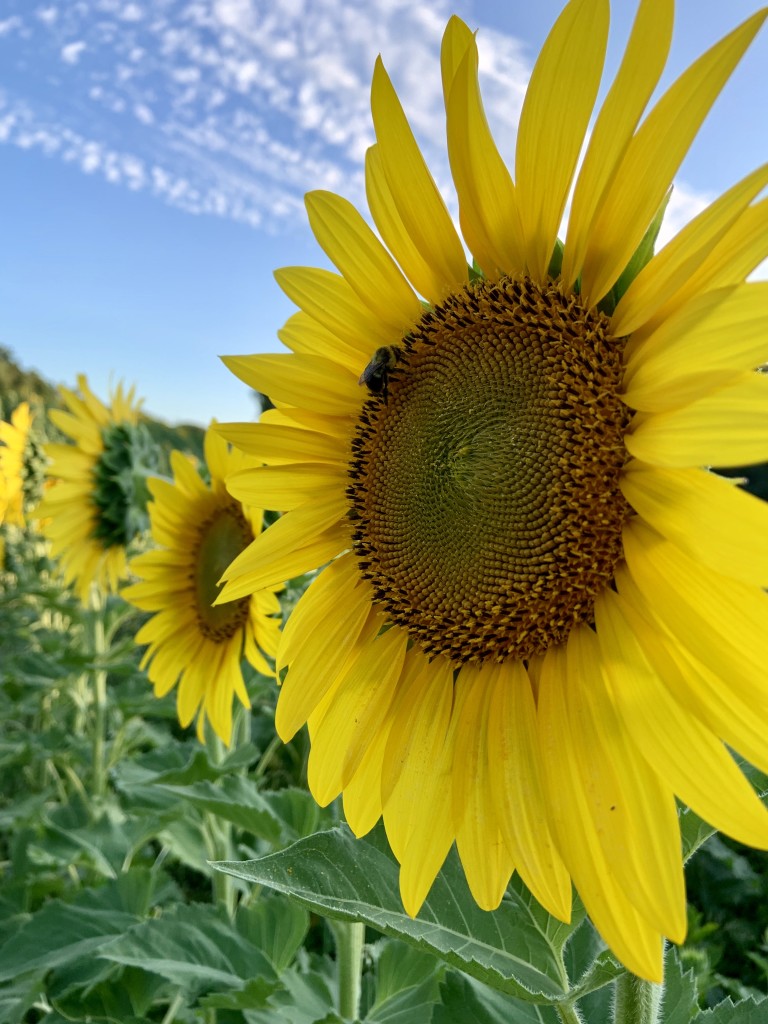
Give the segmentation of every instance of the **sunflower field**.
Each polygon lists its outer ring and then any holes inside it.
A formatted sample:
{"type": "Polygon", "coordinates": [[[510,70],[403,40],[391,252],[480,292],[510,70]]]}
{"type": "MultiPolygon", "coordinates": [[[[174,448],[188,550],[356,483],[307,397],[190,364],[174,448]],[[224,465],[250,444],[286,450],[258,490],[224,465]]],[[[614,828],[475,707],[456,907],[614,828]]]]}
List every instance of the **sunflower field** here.
{"type": "Polygon", "coordinates": [[[3,352],[0,369],[0,1024],[280,1024],[765,1024],[768,1020],[768,476],[768,282],[758,277],[768,255],[768,164],[731,186],[661,247],[657,244],[674,177],[716,97],[768,16],[763,8],[706,51],[652,104],[672,40],[673,0],[642,0],[615,78],[593,120],[608,37],[608,0],[569,0],[540,51],[522,104],[513,169],[501,158],[483,110],[476,34],[454,15],[442,34],[441,73],[456,216],[430,173],[381,57],[372,69],[371,110],[375,140],[365,157],[366,213],[327,190],[305,195],[310,228],[336,270],[288,266],[274,276],[297,309],[278,334],[285,352],[225,357],[226,366],[265,401],[256,421],[173,429],[146,416],[133,385],[97,396],[84,373],[57,389],[3,352]]]}

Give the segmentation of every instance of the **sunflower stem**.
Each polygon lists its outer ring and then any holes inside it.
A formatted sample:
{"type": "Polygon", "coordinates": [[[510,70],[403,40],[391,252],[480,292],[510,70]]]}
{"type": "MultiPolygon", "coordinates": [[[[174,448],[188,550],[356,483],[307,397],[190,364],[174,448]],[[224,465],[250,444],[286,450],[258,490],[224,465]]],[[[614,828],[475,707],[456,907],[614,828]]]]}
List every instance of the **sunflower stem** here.
{"type": "Polygon", "coordinates": [[[92,586],[90,600],[89,630],[90,652],[95,666],[91,671],[93,690],[94,711],[92,741],[92,788],[94,797],[102,797],[106,790],[106,769],[105,760],[107,709],[107,672],[99,666],[107,649],[104,616],[104,599],[97,587],[92,586]]]}
{"type": "Polygon", "coordinates": [[[576,1006],[570,1003],[555,1004],[555,1009],[562,1024],[583,1024],[583,1019],[576,1006]]]}
{"type": "Polygon", "coordinates": [[[663,985],[652,983],[639,978],[627,971],[616,980],[613,1019],[614,1024],[658,1024],[663,992],[663,985]]]}
{"type": "MultiPolygon", "coordinates": [[[[206,825],[210,840],[212,859],[217,861],[234,859],[231,824],[210,812],[205,812],[206,825]]],[[[223,904],[229,917],[233,919],[235,910],[235,895],[232,876],[219,871],[214,870],[212,880],[213,897],[215,902],[223,904]]],[[[207,718],[204,725],[206,746],[208,750],[210,763],[218,766],[223,762],[225,755],[224,745],[211,727],[207,718]]]]}
{"type": "Polygon", "coordinates": [[[334,936],[337,958],[339,986],[339,1013],[345,1019],[354,1021],[358,1019],[360,1005],[362,958],[364,939],[364,924],[360,922],[329,920],[329,925],[334,936]]]}

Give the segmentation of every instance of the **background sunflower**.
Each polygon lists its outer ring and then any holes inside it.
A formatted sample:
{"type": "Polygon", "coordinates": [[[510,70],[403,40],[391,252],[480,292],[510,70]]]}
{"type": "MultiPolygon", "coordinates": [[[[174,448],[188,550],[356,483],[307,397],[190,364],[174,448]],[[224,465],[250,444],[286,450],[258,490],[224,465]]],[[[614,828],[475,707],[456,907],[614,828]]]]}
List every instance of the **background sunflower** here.
{"type": "Polygon", "coordinates": [[[170,454],[174,481],[150,480],[149,485],[153,500],[149,507],[151,534],[158,548],[135,557],[130,564],[131,572],[142,579],[121,591],[126,600],[153,615],[137,633],[136,642],[148,645],[142,661],[158,697],[166,695],[178,681],[177,702],[179,722],[186,728],[197,713],[197,735],[204,741],[206,719],[222,742],[229,745],[232,733],[232,703],[235,695],[246,709],[250,704],[241,666],[243,657],[260,673],[270,676],[274,671],[264,656],[275,657],[280,629],[278,586],[228,605],[213,607],[223,570],[261,531],[263,513],[260,508],[234,500],[226,489],[226,478],[250,463],[241,452],[231,449],[212,426],[205,435],[205,457],[211,484],[206,484],[190,459],[178,451],[170,454]]]}

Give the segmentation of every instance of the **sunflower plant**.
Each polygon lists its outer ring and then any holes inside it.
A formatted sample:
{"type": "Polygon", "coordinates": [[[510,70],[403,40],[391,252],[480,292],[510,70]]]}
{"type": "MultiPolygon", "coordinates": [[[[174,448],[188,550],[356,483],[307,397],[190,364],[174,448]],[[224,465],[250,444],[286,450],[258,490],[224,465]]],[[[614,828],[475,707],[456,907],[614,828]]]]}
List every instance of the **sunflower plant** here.
{"type": "MultiPolygon", "coordinates": [[[[272,858],[225,869],[288,892],[305,905],[363,921],[434,950],[482,982],[576,1022],[591,993],[616,980],[616,1021],[657,1021],[667,939],[680,944],[687,934],[683,860],[714,828],[750,846],[768,849],[768,816],[751,782],[768,769],[766,664],[768,652],[768,508],[711,467],[749,466],[768,457],[768,377],[755,371],[767,354],[768,284],[746,278],[768,254],[768,164],[731,187],[657,253],[655,239],[672,180],[710,108],[767,16],[762,9],[705,52],[649,107],[665,65],[672,34],[673,0],[641,0],[620,67],[588,134],[607,49],[608,0],[571,0],[559,16],[534,67],[520,117],[513,178],[493,139],[483,110],[475,36],[456,16],[446,25],[441,54],[449,158],[458,201],[460,234],[426,165],[381,58],[373,71],[371,106],[376,141],[365,157],[366,194],[375,231],[349,201],[326,191],[305,198],[311,230],[338,271],[292,267],[277,271],[277,282],[299,308],[279,334],[287,353],[229,357],[229,368],[276,405],[256,424],[223,424],[222,434],[265,465],[232,475],[231,494],[285,513],[229,566],[220,602],[237,601],[310,570],[320,570],[288,619],[278,647],[277,731],[287,741],[306,723],[311,737],[308,784],[322,806],[341,797],[346,826],[272,858]]],[[[686,989],[670,952],[667,976],[686,989]]]]}

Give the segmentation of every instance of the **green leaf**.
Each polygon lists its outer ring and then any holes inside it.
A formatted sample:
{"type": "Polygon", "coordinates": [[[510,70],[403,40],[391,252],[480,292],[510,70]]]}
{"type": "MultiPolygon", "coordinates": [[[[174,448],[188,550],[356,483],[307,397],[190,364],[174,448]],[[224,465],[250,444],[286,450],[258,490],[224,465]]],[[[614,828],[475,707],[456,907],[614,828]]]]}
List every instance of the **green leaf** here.
{"type": "Polygon", "coordinates": [[[233,775],[221,778],[217,782],[203,781],[184,786],[162,785],[163,789],[185,800],[198,809],[218,816],[270,843],[275,844],[279,841],[281,832],[280,823],[269,804],[264,800],[255,783],[240,776],[233,775]]]}
{"type": "Polygon", "coordinates": [[[269,981],[276,981],[276,973],[265,956],[228,918],[223,908],[204,904],[175,906],[162,916],[145,921],[126,930],[124,934],[103,946],[98,952],[98,956],[126,965],[134,966],[162,976],[191,996],[213,989],[242,989],[245,981],[261,975],[269,981]]]}
{"type": "Polygon", "coordinates": [[[764,1024],[768,1018],[768,997],[757,1001],[749,999],[734,1004],[731,999],[727,998],[716,1007],[701,1012],[693,1019],[692,1024],[764,1024]]]}
{"type": "Polygon", "coordinates": [[[268,1004],[269,997],[278,987],[278,982],[262,977],[257,977],[247,981],[242,988],[234,991],[213,993],[199,997],[200,1006],[211,1009],[252,1010],[265,1008],[268,1004]]]}
{"type": "Polygon", "coordinates": [[[40,968],[48,970],[68,963],[80,957],[91,957],[111,938],[119,935],[136,923],[136,916],[122,910],[122,900],[117,882],[110,882],[96,890],[83,890],[71,904],[55,898],[47,903],[0,947],[0,981],[12,979],[24,972],[40,968]]]}
{"type": "Polygon", "coordinates": [[[238,915],[238,926],[241,932],[266,955],[277,972],[284,970],[292,963],[306,936],[309,926],[309,915],[306,909],[279,896],[276,895],[259,900],[255,906],[241,909],[238,915]]]}
{"type": "Polygon", "coordinates": [[[689,1024],[698,1009],[696,980],[693,971],[683,971],[676,948],[670,945],[667,949],[665,956],[664,991],[659,1024],[689,1024]]]}
{"type": "Polygon", "coordinates": [[[431,954],[418,951],[397,940],[383,939],[369,948],[369,953],[375,962],[375,998],[363,1019],[370,1024],[418,1024],[420,1020],[431,1021],[431,1008],[440,999],[440,982],[445,973],[445,965],[431,954]]]}
{"type": "Polygon", "coordinates": [[[40,969],[22,973],[13,979],[11,984],[0,989],[0,1024],[17,1024],[24,1019],[27,1011],[33,1004],[43,990],[43,982],[46,971],[40,969]]]}
{"type": "Polygon", "coordinates": [[[499,910],[490,913],[479,909],[469,893],[457,855],[451,853],[417,919],[410,919],[404,912],[398,891],[398,867],[389,850],[381,826],[364,840],[357,840],[345,826],[301,840],[282,852],[246,862],[224,862],[214,866],[237,877],[276,889],[308,908],[326,916],[364,922],[384,933],[430,952],[490,986],[531,1001],[555,1001],[563,997],[567,984],[561,960],[563,946],[579,922],[567,926],[550,918],[515,877],[499,910]]]}
{"type": "Polygon", "coordinates": [[[540,1006],[516,1000],[479,983],[473,979],[450,971],[441,987],[441,1004],[435,1007],[431,1019],[431,1024],[559,1024],[560,1019],[552,1006],[540,1006]]]}

